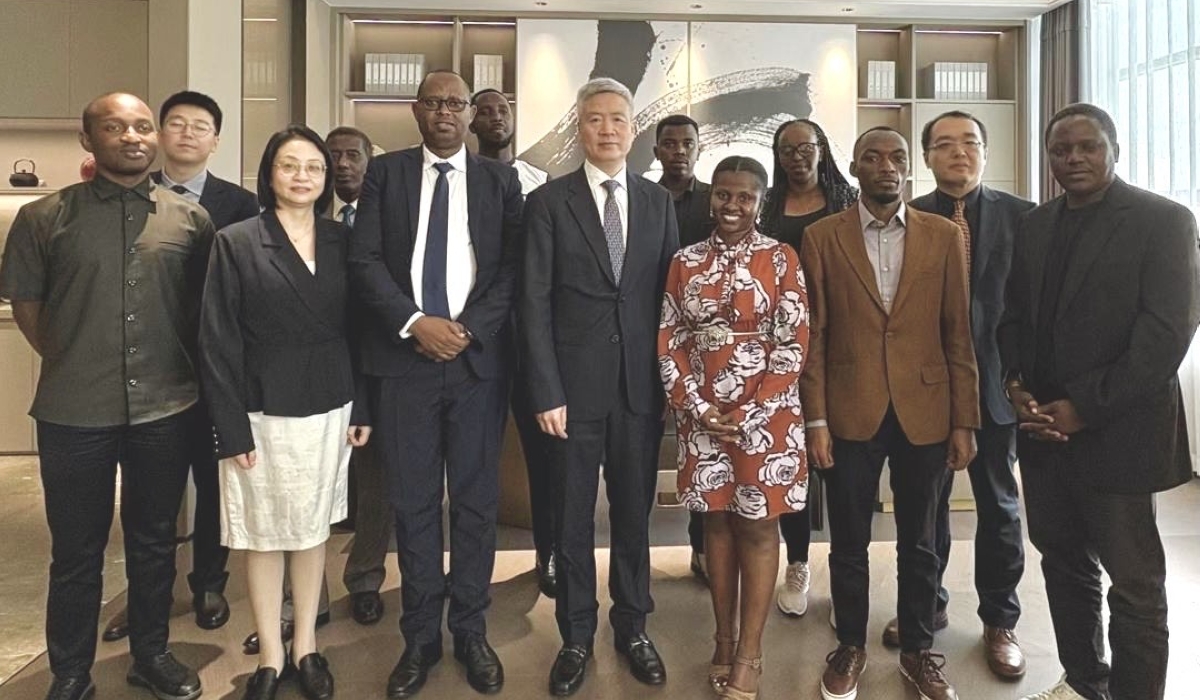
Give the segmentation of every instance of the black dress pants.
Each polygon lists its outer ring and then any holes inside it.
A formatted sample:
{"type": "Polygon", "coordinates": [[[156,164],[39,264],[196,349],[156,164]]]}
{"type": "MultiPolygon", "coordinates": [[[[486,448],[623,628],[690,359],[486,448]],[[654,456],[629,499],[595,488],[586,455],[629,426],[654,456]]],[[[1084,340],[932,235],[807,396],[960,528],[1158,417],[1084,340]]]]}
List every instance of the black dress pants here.
{"type": "Polygon", "coordinates": [[[46,630],[51,672],[60,679],[89,673],[95,658],[98,618],[101,605],[104,557],[114,509],[117,465],[121,467],[121,519],[124,537],[128,591],[129,644],[134,659],[148,658],[166,651],[175,577],[176,522],[190,464],[189,440],[194,418],[190,411],[148,423],[95,428],[67,426],[37,421],[41,476],[52,545],[46,630]]]}
{"type": "Polygon", "coordinates": [[[1088,700],[1160,700],[1164,698],[1169,649],[1168,642],[1165,558],[1157,525],[1154,494],[1114,494],[1097,490],[1087,462],[1079,458],[1072,445],[1043,445],[1023,436],[1018,447],[1030,538],[1042,556],[1042,567],[1059,656],[1069,685],[1088,700]],[[1111,648],[1111,665],[1105,661],[1101,566],[1112,582],[1107,595],[1110,613],[1109,644],[1111,648]]]}
{"type": "Polygon", "coordinates": [[[376,383],[378,417],[372,439],[387,472],[399,557],[402,602],[401,633],[411,647],[440,642],[444,600],[449,593],[448,629],[455,637],[486,633],[485,612],[490,603],[489,589],[495,559],[499,456],[506,412],[507,378],[481,380],[474,375],[462,357],[449,362],[420,361],[404,377],[381,377],[376,383]],[[449,489],[450,569],[448,577],[443,566],[443,496],[449,489]]]}
{"type": "Polygon", "coordinates": [[[938,501],[949,472],[945,463],[947,452],[945,443],[915,446],[907,438],[890,406],[875,436],[866,441],[849,441],[833,437],[833,467],[822,474],[826,481],[831,543],[829,559],[832,597],[837,619],[838,643],[865,648],[870,596],[868,545],[871,541],[871,524],[883,463],[888,460],[897,536],[898,598],[897,607],[902,651],[911,652],[932,648],[932,625],[937,595],[938,558],[935,547],[935,524],[938,501]]]}
{"type": "Polygon", "coordinates": [[[219,471],[212,443],[212,423],[205,408],[198,405],[191,410],[191,470],[196,496],[193,535],[193,567],[188,577],[189,587],[194,596],[209,592],[223,593],[229,576],[227,566],[229,550],[221,544],[219,471]]]}
{"type": "Polygon", "coordinates": [[[646,616],[654,610],[650,593],[649,516],[654,501],[657,478],[657,458],[664,424],[658,414],[638,414],[628,411],[622,398],[606,417],[596,420],[572,421],[568,412],[567,439],[548,437],[549,453],[555,474],[557,541],[557,580],[556,617],[563,643],[591,646],[597,627],[597,614],[594,516],[602,461],[609,508],[610,540],[609,590],[613,603],[609,617],[617,639],[644,633],[646,616]]]}
{"type": "Polygon", "coordinates": [[[512,383],[511,406],[513,418],[517,428],[527,468],[534,545],[539,561],[546,562],[554,551],[555,514],[553,480],[553,470],[550,463],[547,443],[551,438],[540,430],[529,399],[525,381],[519,377],[512,383]]]}
{"type": "MultiPolygon", "coordinates": [[[[979,601],[977,613],[984,625],[1008,629],[1016,628],[1021,611],[1017,587],[1023,575],[1025,562],[1018,486],[1014,470],[1016,424],[997,425],[984,410],[984,426],[976,432],[977,454],[967,469],[976,505],[975,564],[974,579],[979,601]]],[[[946,611],[950,595],[941,582],[950,557],[951,541],[949,518],[949,504],[954,476],[952,472],[946,482],[939,505],[937,525],[937,547],[940,563],[938,578],[939,592],[938,611],[946,611]]]]}

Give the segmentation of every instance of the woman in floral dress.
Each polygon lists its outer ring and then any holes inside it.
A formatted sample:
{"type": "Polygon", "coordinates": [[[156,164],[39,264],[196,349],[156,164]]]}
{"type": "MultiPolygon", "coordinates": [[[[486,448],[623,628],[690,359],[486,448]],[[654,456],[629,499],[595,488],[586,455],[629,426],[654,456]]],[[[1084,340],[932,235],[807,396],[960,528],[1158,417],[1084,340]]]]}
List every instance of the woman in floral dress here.
{"type": "Polygon", "coordinates": [[[779,556],[777,516],[804,509],[807,493],[804,425],[797,386],[808,348],[807,297],[797,255],[790,247],[759,233],[755,226],[767,180],[764,168],[754,159],[734,156],[721,161],[714,172],[710,201],[717,227],[712,236],[675,254],[668,277],[658,341],[661,374],[676,421],[679,446],[679,493],[682,504],[705,515],[705,540],[717,633],[709,681],[724,699],[749,700],[756,697],[761,667],[761,639],[774,588],[779,556]],[[741,635],[734,629],[740,616],[741,635]]]}

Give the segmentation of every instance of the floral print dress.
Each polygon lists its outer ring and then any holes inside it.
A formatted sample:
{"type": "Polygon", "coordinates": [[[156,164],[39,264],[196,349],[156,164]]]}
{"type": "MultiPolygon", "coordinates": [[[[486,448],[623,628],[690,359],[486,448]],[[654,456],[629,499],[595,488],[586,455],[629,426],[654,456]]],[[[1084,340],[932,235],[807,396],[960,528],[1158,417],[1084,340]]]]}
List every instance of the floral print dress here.
{"type": "Polygon", "coordinates": [[[806,358],[809,332],[806,288],[796,253],[789,246],[754,231],[733,245],[727,245],[716,235],[679,251],[672,260],[665,292],[658,340],[660,374],[675,416],[678,442],[678,490],[681,502],[692,512],[729,511],[749,519],[762,519],[804,509],[808,495],[804,424],[797,384],[806,358]],[[722,442],[702,427],[700,418],[712,406],[722,415],[733,410],[743,433],[737,443],[722,442]]]}

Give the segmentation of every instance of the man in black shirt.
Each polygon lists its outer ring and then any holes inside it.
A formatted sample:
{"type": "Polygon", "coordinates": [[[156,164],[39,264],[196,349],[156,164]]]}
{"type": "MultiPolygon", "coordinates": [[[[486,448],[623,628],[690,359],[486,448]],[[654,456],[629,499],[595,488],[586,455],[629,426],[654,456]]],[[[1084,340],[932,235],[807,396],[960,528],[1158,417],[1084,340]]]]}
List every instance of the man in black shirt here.
{"type": "MultiPolygon", "coordinates": [[[[685,115],[670,115],[659,122],[656,127],[656,143],[653,150],[664,171],[658,183],[670,191],[674,203],[682,248],[705,239],[711,234],[714,226],[711,214],[710,195],[710,184],[699,181],[693,174],[701,149],[697,122],[685,115]]],[[[698,551],[703,551],[702,544],[698,551]]]]}
{"type": "Polygon", "coordinates": [[[31,414],[37,421],[42,480],[53,547],[47,613],[47,641],[53,680],[46,700],[82,700],[95,692],[89,673],[94,661],[105,549],[114,506],[117,463],[121,463],[121,511],[129,585],[130,646],[134,661],[127,678],[131,684],[147,687],[160,699],[191,700],[202,693],[198,675],[175,659],[166,646],[175,572],[175,524],[190,464],[189,436],[199,392],[194,369],[198,310],[213,227],[203,208],[153,183],[149,176],[159,144],[150,108],[133,95],[114,93],[97,98],[84,110],[81,143],[96,159],[96,177],[24,206],[13,223],[0,272],[0,297],[11,299],[17,325],[44,362],[31,414]]]}
{"type": "Polygon", "coordinates": [[[1003,318],[997,334],[1008,394],[1019,423],[1017,451],[1021,468],[1030,541],[1039,551],[1064,679],[1057,686],[1026,700],[1161,700],[1165,695],[1168,643],[1165,557],[1155,517],[1155,494],[1191,480],[1191,459],[1177,372],[1200,321],[1200,259],[1195,218],[1186,207],[1127,184],[1114,174],[1118,151],[1116,128],[1108,114],[1095,106],[1081,103],[1066,107],[1051,119],[1046,132],[1047,160],[1064,194],[1025,215],[1016,236],[1003,318]],[[1112,581],[1109,591],[1111,665],[1105,660],[1102,567],[1112,581]]]}
{"type": "MultiPolygon", "coordinates": [[[[909,203],[913,208],[936,213],[958,224],[967,250],[972,334],[979,375],[982,425],[976,433],[978,453],[967,469],[977,509],[975,560],[975,585],[979,599],[978,614],[983,625],[984,650],[990,669],[1000,678],[1018,678],[1025,673],[1025,659],[1014,632],[1021,610],[1016,590],[1024,571],[1024,553],[1017,481],[1014,473],[1016,418],[1003,392],[995,330],[1000,319],[1004,290],[1011,260],[1012,241],[1021,215],[1034,207],[1032,203],[986,186],[982,181],[988,153],[986,128],[980,120],[965,112],[951,111],[934,118],[922,130],[922,145],[925,161],[934,175],[938,189],[909,203]]],[[[941,580],[950,556],[949,503],[954,476],[947,480],[938,507],[936,548],[940,559],[938,604],[934,620],[935,630],[947,626],[949,595],[941,580]]],[[[898,627],[895,619],[884,628],[883,643],[899,647],[898,627]]]]}

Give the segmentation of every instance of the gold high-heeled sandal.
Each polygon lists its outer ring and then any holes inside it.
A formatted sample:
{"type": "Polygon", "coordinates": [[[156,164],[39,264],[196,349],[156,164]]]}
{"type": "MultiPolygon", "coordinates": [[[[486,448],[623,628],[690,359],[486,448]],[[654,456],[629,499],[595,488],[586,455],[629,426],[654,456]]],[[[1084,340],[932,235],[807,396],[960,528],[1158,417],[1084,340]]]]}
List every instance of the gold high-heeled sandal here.
{"type": "MultiPolygon", "coordinates": [[[[759,696],[759,692],[757,688],[753,691],[747,691],[735,688],[727,682],[719,696],[723,700],[756,700],[759,696]]],[[[752,659],[748,659],[740,656],[735,656],[735,664],[747,666],[758,672],[759,681],[761,684],[761,666],[762,668],[761,656],[752,659]]]]}
{"type": "MultiPolygon", "coordinates": [[[[732,664],[724,664],[710,663],[708,674],[708,683],[715,693],[720,694],[727,684],[729,676],[732,671],[732,664]]],[[[736,647],[737,641],[737,637],[726,637],[716,634],[713,639],[718,644],[728,644],[736,647]]]]}

